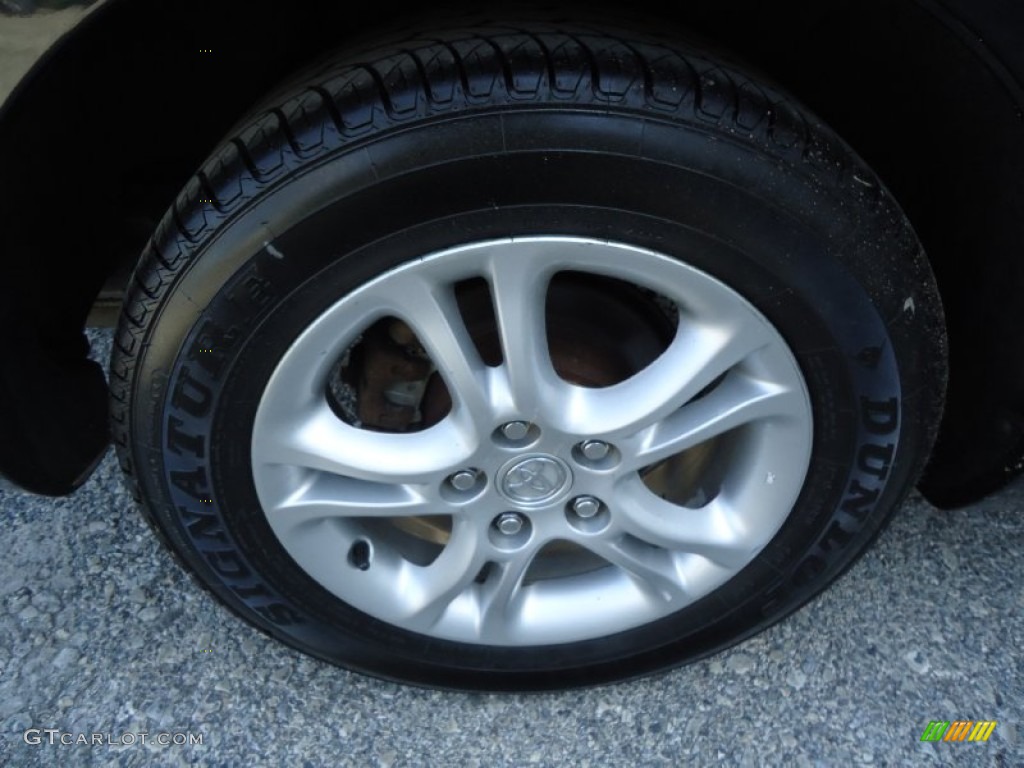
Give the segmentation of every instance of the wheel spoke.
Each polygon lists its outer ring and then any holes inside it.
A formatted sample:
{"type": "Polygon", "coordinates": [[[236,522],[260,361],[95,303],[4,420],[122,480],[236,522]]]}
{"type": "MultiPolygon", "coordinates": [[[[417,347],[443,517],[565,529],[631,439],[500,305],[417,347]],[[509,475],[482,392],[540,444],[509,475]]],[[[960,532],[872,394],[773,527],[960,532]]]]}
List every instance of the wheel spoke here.
{"type": "Polygon", "coordinates": [[[710,393],[685,406],[619,445],[626,457],[621,468],[625,471],[634,471],[656,463],[745,424],[758,420],[776,417],[799,417],[805,405],[803,394],[788,387],[759,380],[732,372],[710,393]]]}
{"type": "Polygon", "coordinates": [[[532,417],[540,413],[546,402],[545,393],[560,384],[550,357],[546,334],[545,307],[547,288],[554,270],[545,249],[524,246],[511,253],[500,253],[491,257],[487,276],[490,283],[499,335],[504,357],[503,370],[507,380],[506,384],[515,407],[520,414],[532,417]]]}
{"type": "Polygon", "coordinates": [[[425,567],[407,566],[401,573],[393,588],[401,598],[404,609],[401,619],[407,627],[425,633],[438,623],[450,605],[473,585],[486,560],[486,553],[480,545],[482,535],[475,520],[456,519],[454,523],[450,538],[444,549],[434,562],[425,567]]]}
{"type": "Polygon", "coordinates": [[[465,412],[472,424],[482,425],[491,422],[492,410],[486,392],[486,367],[479,354],[464,323],[451,285],[407,274],[402,280],[388,286],[391,301],[401,299],[395,305],[395,314],[410,326],[447,385],[455,410],[465,412]]]}
{"type": "Polygon", "coordinates": [[[720,497],[697,509],[685,508],[665,501],[651,492],[636,474],[619,484],[615,502],[616,519],[624,531],[645,542],[668,550],[697,554],[727,568],[737,568],[746,563],[768,540],[774,531],[766,531],[764,526],[741,515],[720,497]]]}
{"type": "Polygon", "coordinates": [[[289,413],[293,418],[286,428],[276,419],[267,421],[258,432],[254,430],[253,449],[254,465],[280,465],[301,467],[377,483],[394,484],[419,484],[435,480],[448,469],[467,459],[474,450],[464,431],[447,422],[442,422],[428,430],[409,434],[389,434],[355,428],[341,421],[324,401],[302,417],[289,413]]]}
{"type": "Polygon", "coordinates": [[[613,541],[589,538],[581,543],[589,550],[625,572],[637,585],[645,593],[658,600],[666,602],[685,602],[689,597],[676,567],[673,553],[664,549],[652,547],[638,542],[632,547],[627,539],[613,541]]]}
{"type": "Polygon", "coordinates": [[[540,548],[538,544],[532,544],[496,565],[483,586],[480,603],[480,639],[502,641],[509,633],[509,625],[515,623],[515,618],[522,591],[522,581],[540,548]]]}
{"type": "Polygon", "coordinates": [[[738,321],[730,327],[681,324],[671,344],[657,360],[625,381],[609,387],[598,389],[573,388],[573,395],[561,412],[565,429],[576,434],[601,434],[614,439],[630,435],[663,419],[686,404],[716,379],[770,342],[770,338],[760,323],[751,318],[748,322],[738,321]]]}
{"type": "Polygon", "coordinates": [[[406,485],[385,485],[334,475],[316,473],[313,480],[272,508],[264,508],[269,520],[280,535],[287,535],[290,529],[316,521],[335,518],[384,518],[438,514],[441,509],[440,503],[427,498],[422,489],[406,485]]]}

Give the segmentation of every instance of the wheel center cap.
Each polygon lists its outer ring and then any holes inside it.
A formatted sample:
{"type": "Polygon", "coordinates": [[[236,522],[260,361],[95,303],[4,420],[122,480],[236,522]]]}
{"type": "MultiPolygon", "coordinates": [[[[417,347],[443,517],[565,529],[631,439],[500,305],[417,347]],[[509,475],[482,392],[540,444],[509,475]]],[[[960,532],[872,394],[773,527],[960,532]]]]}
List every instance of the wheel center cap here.
{"type": "Polygon", "coordinates": [[[520,505],[536,505],[545,503],[566,491],[572,482],[571,472],[566,464],[559,459],[548,455],[534,455],[518,458],[504,465],[500,472],[499,490],[506,498],[520,505]]]}

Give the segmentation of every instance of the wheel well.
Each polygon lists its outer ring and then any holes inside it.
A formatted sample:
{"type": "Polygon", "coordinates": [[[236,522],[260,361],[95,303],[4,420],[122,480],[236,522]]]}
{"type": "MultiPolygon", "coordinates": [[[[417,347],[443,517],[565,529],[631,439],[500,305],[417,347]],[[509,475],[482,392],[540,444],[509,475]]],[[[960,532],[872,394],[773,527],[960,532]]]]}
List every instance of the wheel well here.
{"type": "MultiPolygon", "coordinates": [[[[1024,339],[1024,304],[1016,296],[1024,285],[1024,264],[1018,249],[1024,238],[1024,141],[1020,141],[1022,93],[1012,71],[1024,73],[1023,55],[1007,50],[1002,64],[974,34],[980,28],[1024,30],[1024,13],[1005,10],[997,0],[888,2],[784,0],[768,4],[750,0],[678,5],[670,19],[661,4],[642,0],[625,23],[682,29],[742,58],[777,80],[831,124],[881,175],[909,215],[932,261],[948,315],[952,371],[947,416],[924,488],[932,501],[954,505],[996,486],[1024,453],[1024,339]]],[[[73,344],[105,279],[121,264],[131,264],[179,189],[235,122],[287,74],[380,29],[439,24],[437,12],[428,20],[382,18],[374,7],[315,0],[297,4],[267,0],[169,1],[107,0],[37,68],[0,114],[0,165],[18,185],[0,185],[0,239],[6,258],[0,276],[18,291],[8,310],[31,343],[53,355],[80,354],[73,344]]],[[[466,1],[445,10],[480,20],[503,21],[516,14],[501,3],[488,7],[466,1]]],[[[578,19],[572,9],[546,8],[544,14],[578,19]]]]}

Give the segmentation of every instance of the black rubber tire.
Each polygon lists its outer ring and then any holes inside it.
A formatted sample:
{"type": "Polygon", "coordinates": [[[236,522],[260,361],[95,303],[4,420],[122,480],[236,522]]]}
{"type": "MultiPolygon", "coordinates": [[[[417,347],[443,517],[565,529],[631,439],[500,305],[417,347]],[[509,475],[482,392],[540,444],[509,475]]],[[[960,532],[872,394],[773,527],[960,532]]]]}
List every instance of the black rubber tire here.
{"type": "Polygon", "coordinates": [[[183,189],[141,258],[122,314],[112,365],[112,425],[120,460],[152,520],[184,561],[219,598],[253,624],[303,651],[362,672],[419,684],[472,689],[538,689],[590,684],[636,676],[709,655],[776,622],[822,590],[863,552],[914,483],[928,455],[939,419],[945,380],[944,330],[938,296],[925,256],[906,218],[875,175],[821,122],[774,86],[694,50],[654,40],[536,25],[510,29],[452,30],[425,40],[394,41],[357,57],[344,54],[280,92],[275,104],[248,117],[183,189]],[[522,234],[566,234],[621,241],[684,259],[739,291],[778,328],[796,356],[812,395],[815,449],[801,498],[781,530],[750,565],[714,593],[667,618],[599,640],[547,647],[499,648],[442,641],[396,629],[344,605],[305,575],[284,552],[261,514],[251,478],[248,449],[255,404],[281,352],[322,309],[371,278],[417,256],[461,243],[522,234]]]}

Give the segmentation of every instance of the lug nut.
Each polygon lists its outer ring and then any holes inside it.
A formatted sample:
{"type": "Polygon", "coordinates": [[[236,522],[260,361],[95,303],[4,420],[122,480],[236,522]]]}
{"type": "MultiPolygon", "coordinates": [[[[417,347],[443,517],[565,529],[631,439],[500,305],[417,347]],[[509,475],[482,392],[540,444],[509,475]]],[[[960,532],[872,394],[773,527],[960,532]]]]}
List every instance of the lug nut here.
{"type": "Polygon", "coordinates": [[[452,475],[449,479],[450,484],[457,490],[462,491],[468,491],[475,485],[477,478],[477,472],[474,470],[460,470],[452,475]]]}
{"type": "Polygon", "coordinates": [[[503,534],[508,535],[514,535],[520,532],[524,525],[524,520],[522,516],[517,513],[508,512],[500,515],[496,518],[495,523],[496,528],[503,534]]]}
{"type": "Polygon", "coordinates": [[[504,425],[501,429],[503,436],[508,439],[514,441],[519,441],[526,437],[528,433],[530,425],[524,421],[513,421],[504,425]]]}
{"type": "Polygon", "coordinates": [[[593,517],[600,511],[601,503],[597,498],[590,496],[582,496],[577,498],[573,501],[572,508],[573,512],[581,518],[588,519],[593,517]]]}
{"type": "Polygon", "coordinates": [[[589,460],[594,461],[598,461],[606,457],[610,450],[609,444],[598,440],[587,440],[581,444],[580,449],[583,455],[589,460]]]}

